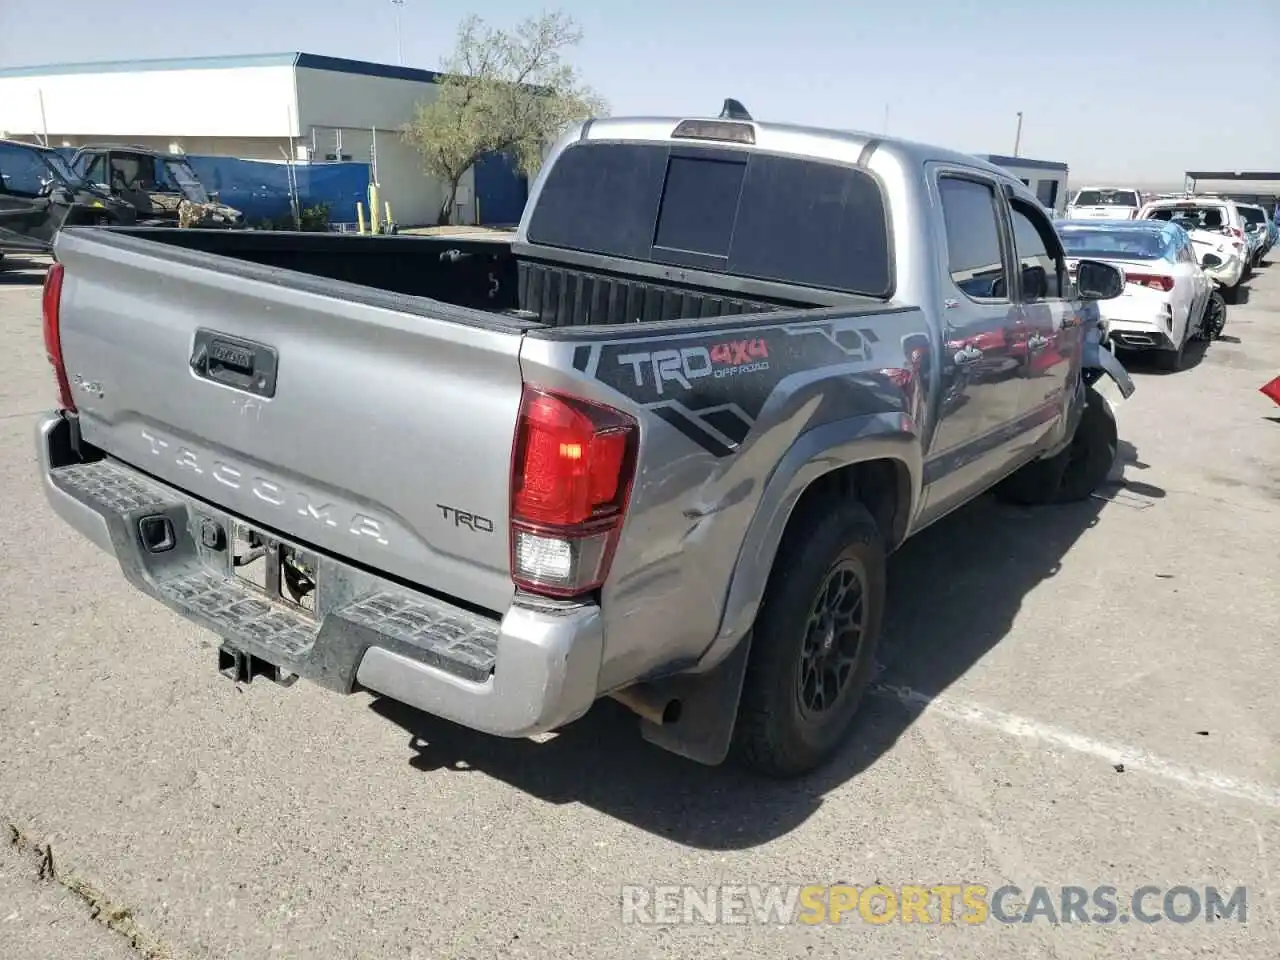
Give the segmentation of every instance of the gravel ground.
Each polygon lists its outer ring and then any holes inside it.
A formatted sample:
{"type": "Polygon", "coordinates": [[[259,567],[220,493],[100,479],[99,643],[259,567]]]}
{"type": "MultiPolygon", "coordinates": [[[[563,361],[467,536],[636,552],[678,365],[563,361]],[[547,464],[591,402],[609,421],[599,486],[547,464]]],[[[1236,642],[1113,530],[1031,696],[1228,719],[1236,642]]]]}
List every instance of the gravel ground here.
{"type": "Polygon", "coordinates": [[[1134,360],[1139,392],[1119,409],[1123,451],[1107,498],[1056,510],[1016,510],[981,499],[917,537],[893,561],[883,683],[864,709],[858,737],[832,766],[799,784],[756,783],[729,769],[705,770],[645,746],[624,711],[606,704],[547,742],[492,740],[362,693],[343,699],[306,684],[237,686],[215,675],[213,638],[129,589],[112,562],[51,516],[36,482],[30,427],[53,394],[38,327],[39,263],[0,274],[0,541],[0,617],[10,674],[0,693],[0,814],[24,845],[0,856],[0,955],[7,957],[357,958],[846,957],[861,955],[1006,958],[1280,957],[1280,700],[1274,692],[1280,669],[1280,411],[1256,387],[1280,372],[1280,264],[1255,276],[1247,304],[1230,309],[1225,339],[1196,354],[1189,369],[1168,376],[1134,360]],[[1247,888],[1247,921],[1071,923],[867,923],[855,909],[838,924],[703,923],[654,913],[652,923],[624,923],[622,885],[875,884],[1049,887],[1114,885],[1124,910],[1137,887],[1247,888]],[[39,882],[35,865],[46,845],[53,847],[56,879],[39,882]],[[125,934],[106,928],[124,914],[125,934]]]}

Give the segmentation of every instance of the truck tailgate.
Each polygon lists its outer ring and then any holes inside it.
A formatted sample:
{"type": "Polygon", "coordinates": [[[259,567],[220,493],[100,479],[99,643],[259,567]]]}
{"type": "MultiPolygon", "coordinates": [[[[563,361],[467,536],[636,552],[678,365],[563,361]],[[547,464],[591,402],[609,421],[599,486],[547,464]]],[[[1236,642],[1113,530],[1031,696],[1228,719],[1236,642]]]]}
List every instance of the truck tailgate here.
{"type": "Polygon", "coordinates": [[[522,389],[519,359],[522,331],[515,323],[431,301],[169,247],[154,241],[72,229],[60,235],[55,254],[64,267],[60,338],[85,440],[121,460],[271,530],[382,572],[491,610],[504,610],[512,597],[508,533],[510,456],[522,389]]]}

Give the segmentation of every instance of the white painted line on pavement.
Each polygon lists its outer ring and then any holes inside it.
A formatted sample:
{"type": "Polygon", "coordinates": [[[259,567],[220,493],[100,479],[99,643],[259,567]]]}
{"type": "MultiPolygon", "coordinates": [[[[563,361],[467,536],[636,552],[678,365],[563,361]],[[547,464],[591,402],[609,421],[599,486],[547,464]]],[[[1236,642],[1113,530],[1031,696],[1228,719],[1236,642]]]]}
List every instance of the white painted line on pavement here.
{"type": "Polygon", "coordinates": [[[1127,771],[1140,771],[1173,781],[1191,789],[1227,796],[1280,810],[1280,790],[1266,785],[1233,777],[1212,771],[1197,770],[1171,762],[1137,747],[1109,744],[1086,736],[976,704],[956,701],[944,695],[933,697],[907,687],[876,683],[870,690],[874,694],[896,700],[912,709],[968,723],[1020,738],[1049,743],[1066,749],[1100,758],[1111,764],[1123,764],[1127,771]]]}

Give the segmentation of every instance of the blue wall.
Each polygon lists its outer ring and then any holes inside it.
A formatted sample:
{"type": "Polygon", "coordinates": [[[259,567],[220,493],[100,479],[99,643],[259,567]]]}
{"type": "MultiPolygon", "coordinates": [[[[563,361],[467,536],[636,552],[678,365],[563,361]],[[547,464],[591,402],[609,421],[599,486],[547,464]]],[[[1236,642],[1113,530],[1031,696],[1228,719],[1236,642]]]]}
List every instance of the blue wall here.
{"type": "Polygon", "coordinates": [[[479,223],[487,225],[504,225],[517,223],[520,219],[528,194],[528,182],[520,173],[513,159],[504,154],[487,154],[474,164],[475,192],[478,205],[479,223]]]}
{"type": "MultiPolygon", "coordinates": [[[[284,217],[290,214],[289,170],[286,164],[218,156],[186,155],[187,159],[207,190],[219,192],[220,201],[243,212],[247,220],[284,217]]],[[[322,203],[329,204],[331,222],[356,222],[356,202],[365,202],[369,180],[369,165],[361,162],[334,162],[330,163],[295,164],[294,168],[300,207],[304,209],[322,203]]]]}

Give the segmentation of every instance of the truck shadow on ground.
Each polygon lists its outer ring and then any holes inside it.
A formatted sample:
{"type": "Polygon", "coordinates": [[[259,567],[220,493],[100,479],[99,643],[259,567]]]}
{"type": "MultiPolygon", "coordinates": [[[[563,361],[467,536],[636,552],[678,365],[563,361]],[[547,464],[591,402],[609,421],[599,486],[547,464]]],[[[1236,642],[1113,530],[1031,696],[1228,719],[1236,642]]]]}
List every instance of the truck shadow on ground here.
{"type": "Polygon", "coordinates": [[[370,703],[373,710],[410,733],[411,765],[424,771],[491,776],[550,804],[580,804],[694,849],[744,850],[782,837],[805,822],[820,806],[824,797],[876,763],[910,728],[927,700],[945,691],[1007,635],[1027,593],[1058,574],[1063,557],[1104,511],[1164,497],[1164,490],[1124,476],[1147,468],[1131,445],[1122,441],[1110,484],[1089,501],[1051,508],[1017,508],[983,497],[913,538],[891,561],[885,635],[881,641],[879,685],[864,701],[849,745],[828,765],[810,776],[787,783],[760,779],[731,765],[708,769],[661,751],[640,740],[634,716],[613,701],[601,701],[585,716],[542,743],[487,737],[380,697],[370,703]],[[910,704],[883,693],[889,688],[911,691],[910,704]]]}

